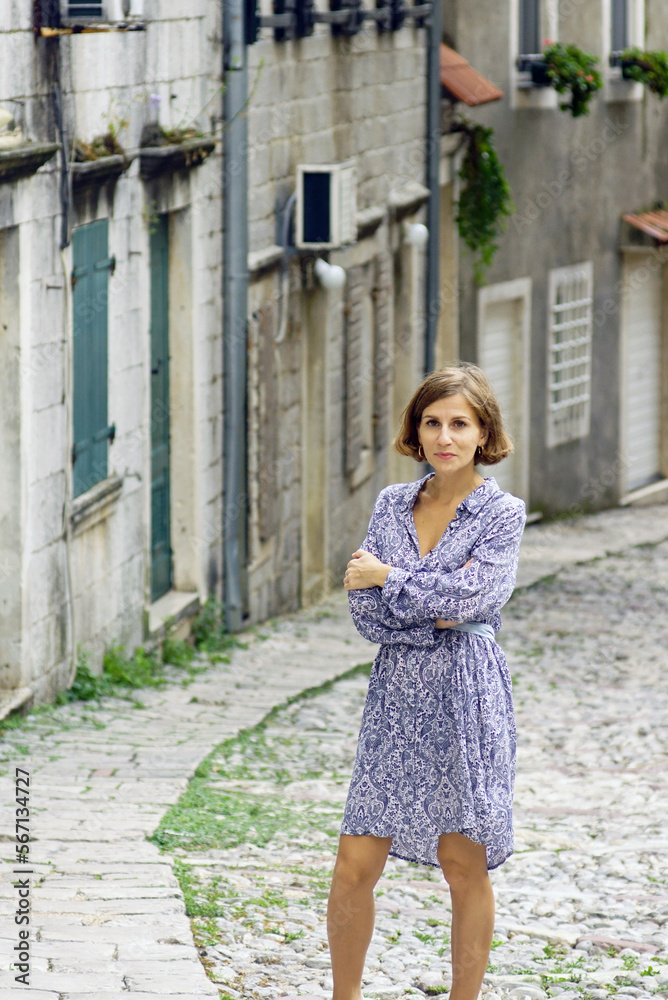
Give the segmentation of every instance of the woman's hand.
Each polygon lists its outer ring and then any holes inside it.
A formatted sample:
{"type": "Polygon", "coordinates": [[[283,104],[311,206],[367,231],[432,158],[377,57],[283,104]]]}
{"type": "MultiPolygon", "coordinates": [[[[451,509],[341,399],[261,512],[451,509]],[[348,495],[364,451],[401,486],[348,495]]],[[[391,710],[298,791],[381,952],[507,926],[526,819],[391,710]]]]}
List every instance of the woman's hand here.
{"type": "MultiPolygon", "coordinates": [[[[440,618],[435,619],[435,627],[441,629],[449,627],[459,623],[452,621],[447,622],[440,618]]],[[[474,561],[473,557],[467,561],[462,568],[466,568],[474,561]]]]}
{"type": "Polygon", "coordinates": [[[388,573],[392,567],[382,563],[378,558],[362,549],[357,549],[352,555],[352,559],[348,562],[343,581],[345,590],[364,589],[376,586],[383,586],[388,573]]]}

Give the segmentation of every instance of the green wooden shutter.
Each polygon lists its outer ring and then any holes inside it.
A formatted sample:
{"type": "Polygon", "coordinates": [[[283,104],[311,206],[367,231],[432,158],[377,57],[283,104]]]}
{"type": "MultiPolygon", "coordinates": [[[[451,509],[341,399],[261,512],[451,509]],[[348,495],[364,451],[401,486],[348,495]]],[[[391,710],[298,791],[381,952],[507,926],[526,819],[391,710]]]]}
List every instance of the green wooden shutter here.
{"type": "Polygon", "coordinates": [[[172,587],[172,574],[170,491],[169,312],[168,286],[169,251],[168,238],[168,216],[164,214],[159,216],[150,238],[150,272],[151,306],[150,336],[151,348],[151,600],[155,601],[172,587]]]}
{"type": "Polygon", "coordinates": [[[72,273],[73,291],[73,487],[74,496],[80,495],[108,476],[108,440],[113,439],[114,428],[108,426],[107,406],[108,400],[108,329],[108,278],[114,262],[108,255],[108,220],[100,221],[74,229],[72,239],[74,268],[72,273]]]}

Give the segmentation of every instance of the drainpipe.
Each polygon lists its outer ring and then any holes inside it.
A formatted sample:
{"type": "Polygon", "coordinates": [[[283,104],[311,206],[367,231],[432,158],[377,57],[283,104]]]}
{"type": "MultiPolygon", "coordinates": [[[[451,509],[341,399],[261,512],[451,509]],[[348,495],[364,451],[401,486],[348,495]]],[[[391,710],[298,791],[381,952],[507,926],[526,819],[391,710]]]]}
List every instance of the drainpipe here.
{"type": "Polygon", "coordinates": [[[442,6],[440,0],[432,0],[428,26],[427,63],[426,182],[430,195],[427,205],[427,223],[429,234],[427,249],[425,292],[425,373],[433,370],[435,363],[435,349],[440,309],[440,279],[439,270],[440,248],[440,158],[441,132],[440,110],[441,98],[440,71],[440,49],[442,30],[442,6]]]}
{"type": "Polygon", "coordinates": [[[223,597],[227,629],[234,633],[242,628],[247,589],[247,557],[246,534],[247,515],[246,464],[246,373],[248,284],[247,163],[247,118],[244,113],[247,100],[247,68],[243,0],[223,0],[223,77],[225,82],[223,148],[223,296],[223,381],[224,403],[223,458],[223,597]]]}

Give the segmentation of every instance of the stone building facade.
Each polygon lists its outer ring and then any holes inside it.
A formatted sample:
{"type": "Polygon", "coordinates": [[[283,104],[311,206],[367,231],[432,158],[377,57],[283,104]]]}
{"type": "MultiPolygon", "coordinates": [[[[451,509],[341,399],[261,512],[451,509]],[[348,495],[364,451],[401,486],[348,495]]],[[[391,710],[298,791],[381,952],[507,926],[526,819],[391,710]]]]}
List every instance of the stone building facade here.
{"type": "Polygon", "coordinates": [[[497,469],[501,485],[526,499],[534,515],[575,513],[624,503],[654,501],[668,494],[668,312],[666,308],[666,233],[650,232],[641,217],[667,203],[668,107],[643,85],[624,79],[612,53],[631,46],[653,51],[668,49],[668,10],[662,0],[568,0],[557,4],[547,0],[485,0],[476,6],[476,17],[462,0],[444,0],[444,23],[450,43],[502,87],[506,99],[471,112],[471,117],[494,128],[497,148],[512,190],[515,209],[483,288],[476,287],[466,255],[460,261],[459,302],[460,355],[484,366],[497,386],[518,447],[515,456],[497,469]],[[599,57],[604,87],[593,96],[588,114],[575,119],[557,106],[566,97],[537,82],[516,61],[530,48],[541,51],[545,40],[573,43],[599,57]]]}
{"type": "Polygon", "coordinates": [[[0,13],[0,104],[15,118],[0,136],[0,481],[4,484],[0,501],[0,686],[15,703],[28,693],[42,701],[67,685],[82,654],[99,671],[105,647],[118,642],[131,649],[156,634],[163,615],[179,613],[219,587],[221,555],[222,429],[221,349],[221,165],[216,143],[143,149],[147,127],[159,123],[168,130],[191,125],[208,134],[219,128],[221,78],[218,6],[202,1],[183,8],[166,0],[152,5],[144,30],[116,30],[35,37],[32,4],[3,4],[0,13]],[[126,153],[75,164],[74,143],[114,133],[126,153]],[[170,427],[169,489],[161,489],[155,465],[165,427],[170,427]],[[166,516],[172,562],[154,592],[166,516]],[[169,388],[154,385],[169,370],[169,388]]]}
{"type": "MultiPolygon", "coordinates": [[[[79,33],[66,33],[72,19],[44,20],[40,37],[29,5],[7,4],[0,14],[0,106],[9,112],[0,123],[0,364],[0,478],[7,486],[0,501],[0,681],[7,708],[31,697],[45,701],[67,685],[83,655],[99,671],[105,648],[156,641],[165,616],[188,617],[209,594],[223,599],[224,438],[223,357],[224,171],[222,152],[222,5],[198,0],[185,9],[169,0],[130,5],[139,14],[100,30],[108,15],[79,33]],[[121,142],[98,160],[78,161],[74,143],[90,148],[101,135],[121,142]]],[[[267,30],[249,50],[251,84],[248,103],[249,257],[247,428],[248,470],[245,513],[248,533],[246,622],[298,607],[339,585],[349,555],[364,533],[374,498],[389,479],[412,478],[416,467],[389,450],[399,413],[422,370],[424,249],[406,240],[407,225],[424,219],[425,31],[408,20],[402,30],[380,35],[372,23],[353,38],[334,37],[330,25],[318,25],[310,37],[278,44],[267,30]],[[315,254],[285,252],[280,235],[298,163],[355,164],[357,209],[352,243],[325,256],[348,272],[344,289],[328,292],[314,277],[315,254]]]]}
{"type": "Polygon", "coordinates": [[[333,37],[327,25],[318,25],[312,37],[277,43],[266,30],[249,50],[249,73],[255,84],[249,115],[250,203],[250,438],[249,612],[253,621],[312,600],[340,584],[346,562],[366,531],[370,509],[379,490],[391,479],[410,478],[416,466],[390,451],[397,416],[421,374],[422,356],[424,250],[405,241],[406,225],[424,216],[425,31],[411,26],[387,36],[368,29],[351,39],[333,37]],[[356,241],[329,254],[329,261],[346,269],[345,288],[327,292],[313,276],[313,254],[283,253],[276,243],[285,205],[293,192],[298,164],[352,162],[357,174],[356,241]]]}
{"type": "MultiPolygon", "coordinates": [[[[349,36],[320,21],[305,38],[280,38],[265,21],[248,50],[247,142],[237,159],[225,159],[223,5],[205,1],[132,0],[127,11],[118,0],[90,0],[117,18],[110,28],[67,34],[68,17],[49,21],[58,0],[33,5],[50,12],[38,35],[31,5],[5,4],[0,12],[0,139],[0,684],[7,706],[48,698],[68,684],[82,655],[99,671],[105,648],[157,641],[166,615],[187,621],[209,594],[225,600],[227,518],[241,519],[244,531],[243,624],[297,608],[340,586],[346,563],[363,537],[375,497],[388,482],[407,481],[426,470],[391,450],[403,408],[424,373],[426,251],[412,235],[426,219],[426,28],[411,16],[395,31],[378,32],[370,3],[361,29],[349,36]],[[349,236],[327,251],[296,247],[298,167],[354,168],[355,207],[349,236]],[[224,329],[226,180],[240,167],[248,170],[248,303],[239,329],[224,329]],[[224,347],[241,336],[247,364],[243,387],[245,478],[231,504],[223,459],[231,435],[243,432],[226,418],[224,347]],[[315,271],[318,257],[346,271],[343,287],[327,287],[315,271]],[[101,159],[75,161],[75,142],[86,153],[102,135],[110,145],[101,159]]],[[[440,152],[440,265],[435,366],[460,357],[480,363],[492,377],[517,447],[513,456],[490,472],[536,514],[575,511],[658,496],[668,475],[665,266],[661,244],[635,223],[664,196],[666,112],[654,96],[608,69],[614,11],[625,8],[627,43],[664,48],[668,21],[659,0],[554,4],[549,0],[485,0],[473,10],[459,0],[443,0],[444,39],[505,92],[505,97],[468,114],[493,128],[517,206],[483,287],[475,284],[470,260],[459,248],[455,223],[462,134],[447,132],[452,116],[446,92],[440,152]],[[543,36],[576,41],[602,56],[607,80],[588,117],[574,120],[559,110],[553,89],[535,86],[517,63],[527,17],[543,36]]],[[[271,0],[260,0],[257,15],[272,17],[271,0]]],[[[76,0],[59,0],[65,14],[76,0]]]]}

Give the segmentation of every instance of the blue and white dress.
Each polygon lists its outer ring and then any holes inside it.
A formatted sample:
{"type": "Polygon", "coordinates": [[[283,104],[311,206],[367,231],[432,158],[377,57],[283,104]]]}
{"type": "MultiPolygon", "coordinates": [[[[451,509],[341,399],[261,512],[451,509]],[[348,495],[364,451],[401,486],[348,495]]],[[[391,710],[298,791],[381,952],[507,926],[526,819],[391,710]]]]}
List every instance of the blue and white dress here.
{"type": "Polygon", "coordinates": [[[349,604],[354,624],[362,636],[380,645],[372,667],[340,834],[392,836],[391,855],[438,868],[438,834],[456,831],[486,846],[488,869],[500,866],[514,850],[512,804],[515,777],[516,733],[509,671],[503,649],[492,639],[467,631],[435,628],[435,620],[488,623],[496,633],[501,627],[500,610],[510,597],[515,585],[520,543],[527,517],[524,501],[502,490],[492,476],[486,479],[458,505],[455,516],[434,548],[421,559],[412,508],[421,488],[434,476],[433,472],[414,482],[389,485],[379,493],[362,547],[392,567],[383,586],[348,591],[349,604]]]}

